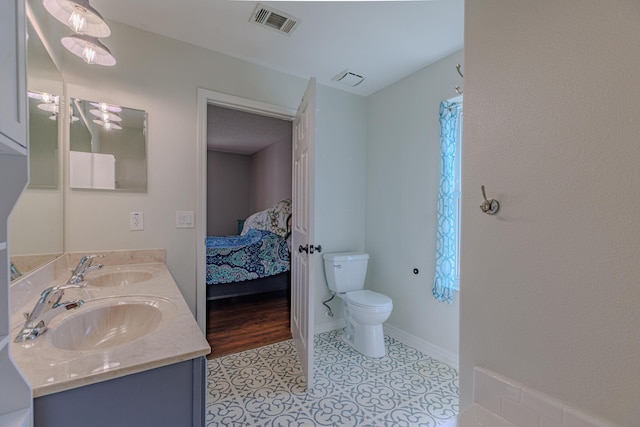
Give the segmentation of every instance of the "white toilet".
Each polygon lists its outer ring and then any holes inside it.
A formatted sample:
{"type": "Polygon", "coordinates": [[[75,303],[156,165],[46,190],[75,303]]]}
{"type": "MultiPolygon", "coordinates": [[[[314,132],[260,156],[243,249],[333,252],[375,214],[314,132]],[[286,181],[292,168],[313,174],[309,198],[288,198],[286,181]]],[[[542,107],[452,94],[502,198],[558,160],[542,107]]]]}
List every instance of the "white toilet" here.
{"type": "Polygon", "coordinates": [[[392,300],[386,295],[363,289],[364,285],[369,255],[364,253],[350,252],[328,253],[323,255],[326,275],[329,289],[345,302],[345,314],[347,326],[342,338],[357,351],[367,356],[378,358],[386,355],[382,323],[389,318],[393,308],[392,300]]]}

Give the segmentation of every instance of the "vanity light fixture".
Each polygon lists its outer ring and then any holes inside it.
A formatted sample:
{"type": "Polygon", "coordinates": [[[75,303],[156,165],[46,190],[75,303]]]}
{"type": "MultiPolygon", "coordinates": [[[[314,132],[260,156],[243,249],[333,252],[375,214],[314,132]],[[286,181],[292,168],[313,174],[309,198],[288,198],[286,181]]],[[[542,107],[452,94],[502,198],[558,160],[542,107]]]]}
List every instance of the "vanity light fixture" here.
{"type": "Polygon", "coordinates": [[[90,113],[97,117],[101,119],[105,122],[109,121],[114,122],[119,122],[123,119],[114,112],[108,111],[109,110],[104,111],[100,109],[92,109],[91,108],[90,113]]]}
{"type": "Polygon", "coordinates": [[[99,110],[104,112],[107,111],[118,113],[122,111],[121,107],[117,105],[109,104],[102,102],[91,102],[90,104],[93,106],[97,107],[99,110]]]}
{"type": "Polygon", "coordinates": [[[59,96],[54,95],[46,92],[42,92],[28,91],[28,97],[36,100],[41,102],[37,106],[38,109],[49,112],[54,113],[49,117],[51,120],[55,120],[58,118],[56,116],[59,110],[59,96]]]}
{"type": "Polygon", "coordinates": [[[58,105],[54,103],[42,103],[37,105],[37,108],[42,110],[56,114],[58,113],[59,109],[58,105]]]}
{"type": "Polygon", "coordinates": [[[109,121],[105,121],[98,119],[94,119],[93,122],[101,126],[106,130],[114,129],[117,130],[121,130],[122,128],[121,126],[115,123],[109,121]]]}
{"type": "Polygon", "coordinates": [[[45,104],[58,104],[59,100],[59,97],[55,95],[45,92],[28,91],[28,97],[31,98],[38,100],[45,104]]]}
{"type": "Polygon", "coordinates": [[[116,61],[107,47],[103,44],[95,37],[83,35],[71,35],[73,36],[62,37],[61,41],[65,48],[75,55],[81,58],[88,64],[96,64],[106,66],[112,66],[116,64],[116,61]]]}
{"type": "Polygon", "coordinates": [[[84,34],[95,37],[106,37],[111,34],[111,30],[98,11],[91,6],[88,0],[43,0],[43,5],[49,13],[59,21],[66,25],[78,34],[84,34]]]}

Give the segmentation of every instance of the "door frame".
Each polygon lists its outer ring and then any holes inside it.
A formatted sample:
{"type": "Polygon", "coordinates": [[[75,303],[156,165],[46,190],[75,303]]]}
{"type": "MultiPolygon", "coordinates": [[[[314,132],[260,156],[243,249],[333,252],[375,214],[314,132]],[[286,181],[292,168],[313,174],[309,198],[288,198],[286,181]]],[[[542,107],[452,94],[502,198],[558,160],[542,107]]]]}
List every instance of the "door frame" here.
{"type": "Polygon", "coordinates": [[[280,119],[293,122],[296,114],[296,109],[240,97],[206,89],[198,88],[197,95],[197,139],[196,194],[195,230],[196,234],[196,320],[202,332],[206,335],[206,249],[205,245],[206,235],[207,201],[207,105],[214,105],[222,107],[280,119]]]}

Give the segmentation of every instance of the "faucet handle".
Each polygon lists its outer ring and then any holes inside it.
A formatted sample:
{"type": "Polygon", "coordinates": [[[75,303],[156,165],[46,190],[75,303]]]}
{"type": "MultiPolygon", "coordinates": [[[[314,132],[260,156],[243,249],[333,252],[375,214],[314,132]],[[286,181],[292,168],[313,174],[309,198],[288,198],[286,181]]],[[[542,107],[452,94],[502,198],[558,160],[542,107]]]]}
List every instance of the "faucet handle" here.
{"type": "Polygon", "coordinates": [[[73,275],[80,273],[82,270],[87,268],[91,266],[94,259],[97,258],[102,258],[105,256],[103,255],[94,255],[96,254],[92,255],[83,256],[76,267],[73,271],[73,275]]]}
{"type": "Polygon", "coordinates": [[[75,283],[69,283],[62,285],[55,286],[50,290],[54,291],[70,289],[77,288],[82,288],[86,287],[88,283],[85,281],[81,281],[83,282],[75,283]]]}

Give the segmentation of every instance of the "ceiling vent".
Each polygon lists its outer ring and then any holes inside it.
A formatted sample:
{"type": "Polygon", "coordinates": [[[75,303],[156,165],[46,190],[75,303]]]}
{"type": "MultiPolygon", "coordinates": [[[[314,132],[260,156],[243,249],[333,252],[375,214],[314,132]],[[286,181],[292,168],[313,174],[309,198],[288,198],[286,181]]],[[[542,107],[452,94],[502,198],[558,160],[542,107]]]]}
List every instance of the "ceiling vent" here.
{"type": "Polygon", "coordinates": [[[300,22],[300,20],[290,15],[260,3],[258,3],[249,21],[259,25],[264,26],[285,34],[290,35],[297,27],[300,22]]]}
{"type": "Polygon", "coordinates": [[[362,76],[354,73],[347,70],[344,70],[332,78],[332,80],[338,82],[347,86],[354,87],[358,85],[363,82],[365,78],[362,76]]]}

